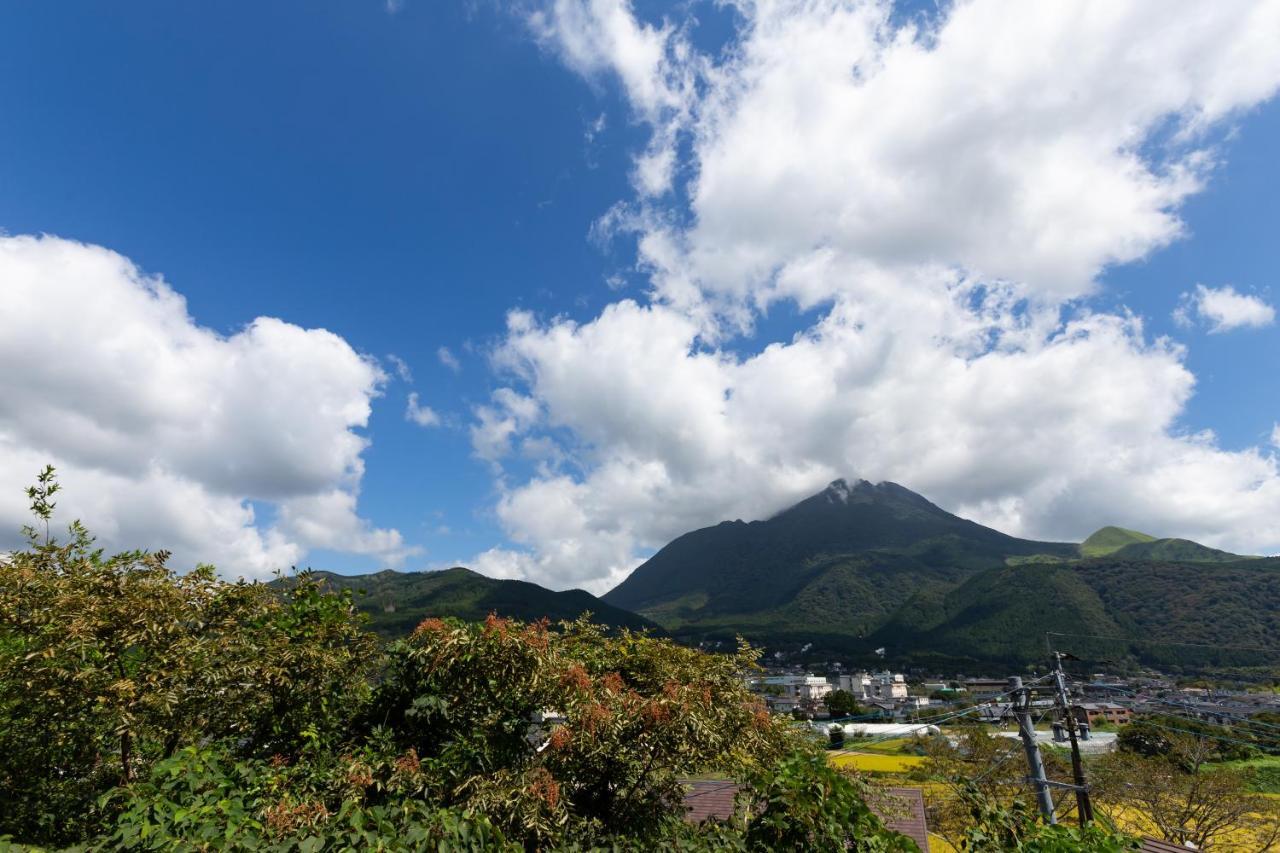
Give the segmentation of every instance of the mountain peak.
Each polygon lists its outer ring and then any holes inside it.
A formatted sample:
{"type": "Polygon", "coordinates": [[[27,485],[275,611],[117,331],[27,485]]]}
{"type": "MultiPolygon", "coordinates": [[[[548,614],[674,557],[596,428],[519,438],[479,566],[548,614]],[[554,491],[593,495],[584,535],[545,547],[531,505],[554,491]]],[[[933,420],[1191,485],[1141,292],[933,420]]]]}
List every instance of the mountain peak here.
{"type": "Polygon", "coordinates": [[[1096,531],[1081,543],[1080,552],[1085,556],[1101,556],[1109,554],[1131,545],[1156,541],[1156,537],[1141,532],[1115,526],[1106,526],[1096,531]]]}
{"type": "Polygon", "coordinates": [[[830,502],[848,503],[849,499],[855,492],[869,490],[874,488],[869,481],[862,479],[855,480],[852,486],[842,477],[831,482],[821,494],[830,502]]]}

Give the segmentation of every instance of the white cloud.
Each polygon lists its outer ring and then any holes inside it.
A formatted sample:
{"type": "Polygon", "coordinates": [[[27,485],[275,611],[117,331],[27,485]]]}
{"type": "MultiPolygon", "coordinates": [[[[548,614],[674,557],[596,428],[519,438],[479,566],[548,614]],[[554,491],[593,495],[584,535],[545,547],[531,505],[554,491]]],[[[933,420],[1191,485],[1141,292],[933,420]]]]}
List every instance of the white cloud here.
{"type": "Polygon", "coordinates": [[[1240,293],[1230,286],[1211,288],[1198,283],[1194,291],[1183,294],[1173,317],[1182,326],[1192,326],[1197,319],[1209,326],[1210,333],[1220,333],[1239,328],[1259,328],[1271,325],[1275,319],[1275,310],[1261,298],[1253,295],[1240,293]]]}
{"type": "Polygon", "coordinates": [[[437,357],[441,364],[456,374],[461,371],[461,364],[457,358],[448,347],[442,346],[437,349],[437,357]]]}
{"type": "Polygon", "coordinates": [[[439,415],[430,407],[420,404],[419,395],[415,392],[411,392],[408,396],[405,418],[421,427],[429,427],[438,426],[441,422],[439,415]]]}
{"type": "Polygon", "coordinates": [[[413,384],[414,380],[412,371],[408,364],[401,358],[394,354],[388,354],[387,359],[392,365],[396,373],[400,380],[407,384],[413,384]]]}
{"type": "MultiPolygon", "coordinates": [[[[688,112],[693,103],[697,71],[696,58],[682,32],[668,22],[661,25],[642,23],[634,16],[630,0],[553,0],[531,14],[527,22],[538,41],[556,53],[565,64],[590,80],[611,73],[620,81],[638,118],[650,124],[654,131],[649,146],[634,159],[633,183],[642,196],[659,196],[671,188],[678,135],[688,120],[688,112]]],[[[603,129],[603,115],[596,130],[603,129]]]]}
{"type": "Polygon", "coordinates": [[[1029,537],[1077,537],[1109,522],[1249,551],[1280,546],[1280,472],[1269,450],[1222,450],[1210,433],[1185,434],[1178,421],[1196,384],[1176,344],[1148,338],[1138,317],[1091,312],[1084,303],[1105,267],[1140,259],[1183,235],[1178,206],[1211,178],[1223,125],[1275,93],[1280,77],[1280,2],[1024,2],[973,0],[948,6],[928,32],[893,24],[888,3],[833,0],[740,2],[737,38],[716,57],[693,52],[680,23],[641,23],[626,2],[556,0],[531,23],[571,69],[590,77],[613,73],[654,139],[636,158],[636,198],[603,216],[596,233],[636,232],[640,267],[652,277],[648,303],[619,301],[585,324],[513,313],[495,361],[508,380],[472,428],[476,453],[500,466],[498,516],[517,547],[491,552],[477,564],[557,585],[609,586],[650,549],[691,528],[733,517],[760,518],[842,474],[894,479],[977,519],[1029,537]],[[779,299],[820,310],[819,320],[787,341],[738,339],[779,299]],[[529,439],[558,442],[563,455],[519,478],[503,462],[529,439]],[[685,175],[688,205],[659,191],[685,175]],[[499,401],[517,399],[531,415],[519,417],[499,401]]]}
{"type": "Polygon", "coordinates": [[[0,481],[9,484],[0,497],[0,542],[12,543],[27,514],[20,488],[46,463],[57,465],[65,488],[58,515],[65,521],[78,516],[111,548],[141,547],[173,550],[177,566],[213,561],[226,573],[261,576],[300,561],[312,546],[374,554],[392,563],[406,552],[397,531],[373,529],[355,514],[367,440],[353,430],[367,425],[371,401],[386,379],[377,365],[334,334],[263,317],[227,337],[195,324],[182,297],[159,278],[144,275],[127,259],[104,248],[51,237],[0,237],[0,364],[0,481]],[[350,545],[314,535],[323,527],[358,532],[361,540],[350,545]],[[256,517],[253,501],[277,512],[278,520],[256,517]],[[323,525],[312,513],[324,509],[323,525]]]}

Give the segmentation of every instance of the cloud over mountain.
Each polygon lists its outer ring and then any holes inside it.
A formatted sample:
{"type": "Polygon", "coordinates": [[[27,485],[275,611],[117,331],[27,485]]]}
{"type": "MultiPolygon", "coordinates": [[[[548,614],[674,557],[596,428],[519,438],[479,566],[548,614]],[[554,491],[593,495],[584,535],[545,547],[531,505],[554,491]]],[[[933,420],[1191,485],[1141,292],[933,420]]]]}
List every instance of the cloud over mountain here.
{"type": "Polygon", "coordinates": [[[508,383],[478,414],[477,451],[493,461],[534,441],[558,448],[527,477],[504,472],[497,514],[521,550],[490,552],[485,561],[554,585],[609,586],[651,549],[692,527],[726,518],[765,516],[840,474],[903,482],[943,504],[1014,534],[1052,538],[1077,536],[1113,520],[1250,552],[1280,548],[1280,472],[1272,449],[1225,450],[1207,433],[1188,434],[1178,421],[1196,384],[1177,343],[1147,335],[1140,317],[1097,311],[1088,301],[1106,267],[1141,259],[1183,235],[1177,208],[1211,179],[1222,133],[1241,112],[1273,96],[1280,81],[1280,3],[1024,3],[982,0],[952,4],[931,20],[902,23],[887,2],[738,2],[736,36],[714,56],[695,50],[686,21],[644,22],[624,0],[557,0],[531,19],[537,37],[578,73],[616,79],[653,138],[637,156],[636,195],[602,217],[600,233],[632,232],[651,285],[646,299],[619,301],[585,323],[514,312],[493,361],[508,383]],[[754,332],[761,317],[786,300],[817,318],[792,336],[768,341],[754,332]]]}

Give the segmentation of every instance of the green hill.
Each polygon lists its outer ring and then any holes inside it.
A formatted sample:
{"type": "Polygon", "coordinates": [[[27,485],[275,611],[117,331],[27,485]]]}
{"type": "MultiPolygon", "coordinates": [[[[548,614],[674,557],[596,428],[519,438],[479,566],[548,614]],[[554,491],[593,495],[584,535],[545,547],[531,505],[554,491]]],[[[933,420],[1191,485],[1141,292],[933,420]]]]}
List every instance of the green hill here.
{"type": "Polygon", "coordinates": [[[1236,648],[1280,649],[1280,559],[1254,559],[1212,564],[1117,558],[1113,556],[1067,564],[1008,567],[978,573],[925,607],[906,605],[870,639],[905,658],[939,665],[998,659],[1012,664],[1045,660],[1046,632],[1059,633],[1053,643],[1090,662],[1143,663],[1165,668],[1274,669],[1275,654],[1236,648]]]}
{"type": "Polygon", "coordinates": [[[1249,558],[1201,545],[1189,540],[1174,538],[1166,538],[1145,542],[1133,543],[1116,550],[1109,555],[1116,559],[1139,560],[1152,560],[1182,562],[1236,562],[1249,558]]]}
{"type": "Polygon", "coordinates": [[[327,572],[314,573],[332,588],[353,590],[358,607],[370,615],[370,628],[386,637],[404,636],[426,617],[454,617],[470,621],[483,620],[491,611],[500,616],[528,621],[547,618],[552,621],[571,620],[588,611],[596,622],[614,627],[661,630],[652,621],[609,604],[582,590],[552,591],[531,582],[487,578],[461,566],[445,570],[429,572],[404,572],[386,571],[365,575],[343,575],[327,572]]]}
{"type": "Polygon", "coordinates": [[[1079,545],[1079,552],[1086,557],[1097,557],[1107,555],[1128,546],[1156,541],[1156,537],[1140,532],[1113,526],[1108,526],[1100,529],[1092,534],[1079,545]]]}

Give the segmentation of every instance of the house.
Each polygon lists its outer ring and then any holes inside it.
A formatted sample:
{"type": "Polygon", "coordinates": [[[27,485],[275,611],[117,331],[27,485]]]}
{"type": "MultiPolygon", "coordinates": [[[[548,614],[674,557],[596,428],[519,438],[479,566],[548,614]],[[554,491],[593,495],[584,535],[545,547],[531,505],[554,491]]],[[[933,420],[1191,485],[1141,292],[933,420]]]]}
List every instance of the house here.
{"type": "Polygon", "coordinates": [[[1131,720],[1131,711],[1128,707],[1112,703],[1100,702],[1102,703],[1083,703],[1072,707],[1078,721],[1095,727],[1100,721],[1116,725],[1128,724],[1131,720]]]}
{"type": "Polygon", "coordinates": [[[976,702],[980,702],[1002,696],[1009,691],[1009,683],[1007,679],[986,679],[977,678],[965,680],[965,690],[969,693],[969,699],[976,702]]]}
{"type": "Polygon", "coordinates": [[[1011,703],[993,703],[977,707],[976,719],[981,722],[996,724],[1003,724],[1015,721],[1016,718],[1011,703]]]}
{"type": "MultiPolygon", "coordinates": [[[[868,806],[883,820],[886,826],[912,839],[923,853],[930,851],[926,811],[922,791],[912,788],[886,788],[883,798],[868,802],[868,806]]],[[[731,820],[739,815],[737,797],[739,786],[734,781],[718,780],[685,780],[686,791],[683,801],[686,809],[685,819],[694,824],[708,819],[731,820]]]]}

